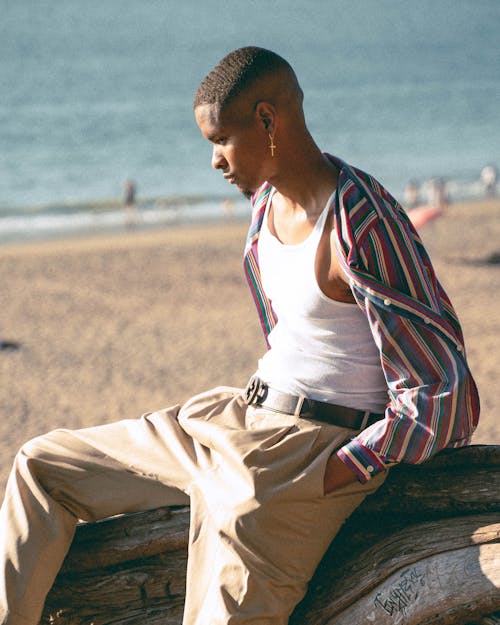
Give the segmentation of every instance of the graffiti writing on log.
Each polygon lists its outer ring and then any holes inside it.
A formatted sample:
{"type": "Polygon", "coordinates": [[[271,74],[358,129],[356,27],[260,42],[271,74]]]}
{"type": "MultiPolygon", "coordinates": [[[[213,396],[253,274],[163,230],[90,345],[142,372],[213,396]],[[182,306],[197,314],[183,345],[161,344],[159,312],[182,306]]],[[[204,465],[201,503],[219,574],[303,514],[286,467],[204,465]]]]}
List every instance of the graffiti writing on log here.
{"type": "Polygon", "coordinates": [[[415,566],[402,572],[399,580],[396,584],[392,585],[387,593],[378,592],[374,600],[374,605],[382,609],[391,616],[396,616],[400,614],[406,615],[408,607],[418,599],[420,588],[426,585],[425,575],[419,572],[415,566]]]}

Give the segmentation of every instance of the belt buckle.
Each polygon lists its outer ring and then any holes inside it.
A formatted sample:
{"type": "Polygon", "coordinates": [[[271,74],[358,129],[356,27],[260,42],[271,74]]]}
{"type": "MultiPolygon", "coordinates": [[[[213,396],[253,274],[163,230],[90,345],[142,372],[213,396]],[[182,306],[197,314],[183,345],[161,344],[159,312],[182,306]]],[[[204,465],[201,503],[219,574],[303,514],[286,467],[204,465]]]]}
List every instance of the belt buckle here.
{"type": "Polygon", "coordinates": [[[243,398],[246,404],[250,405],[254,403],[258,403],[258,401],[264,399],[267,392],[267,386],[260,378],[256,376],[252,376],[249,381],[243,393],[243,398]]]}

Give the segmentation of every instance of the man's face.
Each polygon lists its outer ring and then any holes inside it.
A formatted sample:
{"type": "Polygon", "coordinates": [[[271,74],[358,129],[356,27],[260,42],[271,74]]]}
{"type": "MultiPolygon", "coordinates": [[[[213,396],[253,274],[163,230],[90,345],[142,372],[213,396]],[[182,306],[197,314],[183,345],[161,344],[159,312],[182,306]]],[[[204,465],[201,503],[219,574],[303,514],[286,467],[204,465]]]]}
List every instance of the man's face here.
{"type": "Polygon", "coordinates": [[[214,168],[222,171],[224,177],[230,184],[235,184],[246,197],[250,197],[267,178],[270,161],[269,138],[264,125],[257,115],[251,113],[247,115],[239,115],[237,107],[230,107],[230,110],[219,115],[214,105],[200,105],[195,110],[196,121],[203,135],[213,146],[211,163],[214,168]]]}

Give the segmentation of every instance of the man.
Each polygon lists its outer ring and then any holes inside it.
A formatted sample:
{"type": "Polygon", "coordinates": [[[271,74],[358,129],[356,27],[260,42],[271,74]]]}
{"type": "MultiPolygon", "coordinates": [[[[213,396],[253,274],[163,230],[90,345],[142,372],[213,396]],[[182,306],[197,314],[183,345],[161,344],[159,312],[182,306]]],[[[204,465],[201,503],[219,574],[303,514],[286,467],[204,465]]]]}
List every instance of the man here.
{"type": "Polygon", "coordinates": [[[365,497],[381,486],[388,467],[400,462],[421,463],[443,448],[466,445],[478,421],[478,395],[466,362],[460,326],[448,298],[435,277],[429,258],[401,207],[379,183],[366,174],[319,150],[306,128],[302,107],[302,92],[290,64],[270,51],[252,47],[232,51],[202,82],[195,97],[195,118],[203,134],[213,145],[212,165],[252,200],[253,214],[244,263],[269,347],[245,390],[221,387],[195,397],[185,404],[132,420],[76,431],[57,430],[28,443],[18,452],[0,517],[2,578],[0,609],[3,625],[36,624],[45,596],[70,544],[77,519],[87,520],[191,500],[191,524],[184,625],[248,624],[284,625],[303,594],[315,567],[340,526],[365,497]]]}

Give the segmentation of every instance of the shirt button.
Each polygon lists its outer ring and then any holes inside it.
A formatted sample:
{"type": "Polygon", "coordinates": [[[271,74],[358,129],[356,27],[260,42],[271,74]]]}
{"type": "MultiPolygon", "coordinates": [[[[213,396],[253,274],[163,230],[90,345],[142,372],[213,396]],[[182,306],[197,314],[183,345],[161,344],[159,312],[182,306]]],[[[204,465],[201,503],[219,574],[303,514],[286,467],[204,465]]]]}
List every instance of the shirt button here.
{"type": "Polygon", "coordinates": [[[430,319],[429,317],[425,317],[424,319],[424,323],[427,324],[429,324],[431,320],[430,319]]]}
{"type": "Polygon", "coordinates": [[[457,345],[457,351],[461,352],[463,351],[463,347],[461,345],[457,345]]]}
{"type": "Polygon", "coordinates": [[[374,471],[374,467],[371,465],[370,465],[366,467],[367,471],[370,473],[372,473],[374,471]]]}
{"type": "Polygon", "coordinates": [[[384,299],[384,305],[388,306],[392,304],[390,303],[392,303],[390,299],[384,299]]]}

